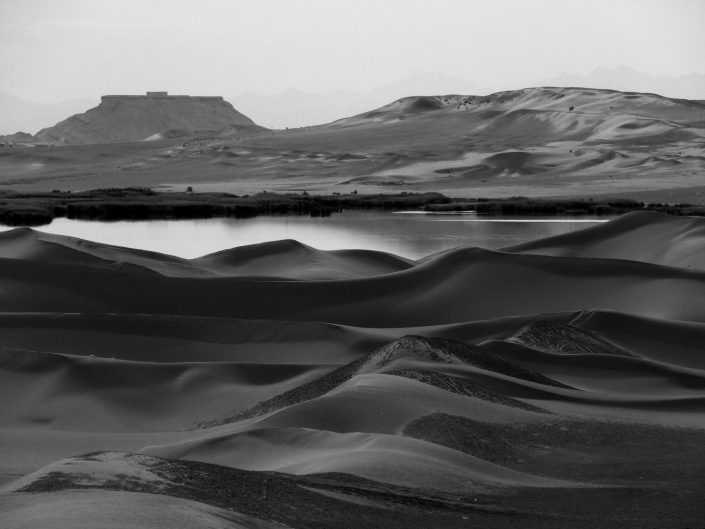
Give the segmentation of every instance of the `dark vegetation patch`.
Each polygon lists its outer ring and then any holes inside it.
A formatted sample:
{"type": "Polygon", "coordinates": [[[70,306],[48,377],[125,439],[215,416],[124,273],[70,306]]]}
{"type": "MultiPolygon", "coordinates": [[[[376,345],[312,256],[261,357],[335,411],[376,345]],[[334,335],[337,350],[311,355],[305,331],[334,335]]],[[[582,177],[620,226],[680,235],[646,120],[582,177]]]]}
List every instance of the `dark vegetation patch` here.
{"type": "Polygon", "coordinates": [[[56,191],[49,193],[24,193],[8,191],[0,193],[0,224],[15,226],[38,226],[50,223],[55,218],[66,217],[72,219],[104,221],[214,218],[219,217],[245,218],[263,215],[305,215],[315,217],[328,216],[347,209],[396,211],[405,210],[424,210],[428,212],[449,212],[472,211],[484,215],[613,215],[631,211],[648,209],[674,215],[688,215],[705,216],[705,206],[685,203],[676,204],[654,203],[650,204],[628,199],[530,199],[522,196],[504,199],[450,198],[438,193],[396,193],[363,195],[357,193],[329,195],[263,193],[241,196],[224,193],[156,192],[149,188],[114,188],[80,192],[56,191]]]}
{"type": "Polygon", "coordinates": [[[24,225],[33,226],[47,224],[57,217],[67,217],[73,219],[110,221],[122,220],[187,219],[222,217],[246,218],[261,215],[277,215],[286,214],[318,216],[329,216],[344,209],[372,209],[395,210],[419,208],[432,203],[449,201],[443,195],[436,193],[409,193],[366,195],[350,194],[321,195],[260,193],[252,196],[241,196],[224,193],[156,192],[148,188],[116,188],[80,192],[24,193],[8,192],[0,194],[0,223],[8,225],[24,225]]]}
{"type": "MultiPolygon", "coordinates": [[[[428,204],[424,210],[431,212],[447,212],[469,210],[484,215],[592,215],[614,215],[647,208],[643,202],[627,199],[605,199],[601,200],[591,199],[531,199],[524,197],[514,197],[505,199],[458,199],[447,203],[435,204],[428,204]]],[[[664,210],[664,208],[652,208],[659,210],[664,210]]],[[[674,209],[673,214],[677,214],[674,209]]]]}

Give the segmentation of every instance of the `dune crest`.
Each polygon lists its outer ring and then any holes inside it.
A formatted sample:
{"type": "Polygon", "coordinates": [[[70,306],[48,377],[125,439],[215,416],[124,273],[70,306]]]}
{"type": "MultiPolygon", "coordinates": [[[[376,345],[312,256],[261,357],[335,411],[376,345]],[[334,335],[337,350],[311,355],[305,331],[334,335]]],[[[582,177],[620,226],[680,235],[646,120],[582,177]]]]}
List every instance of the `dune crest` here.
{"type": "Polygon", "coordinates": [[[191,260],[192,264],[221,276],[231,277],[242,276],[264,276],[306,280],[352,279],[402,271],[414,266],[414,262],[394,255],[381,252],[360,250],[352,251],[321,251],[293,240],[283,240],[271,242],[242,246],[208,255],[191,260]]]}
{"type": "Polygon", "coordinates": [[[547,238],[503,249],[507,252],[567,257],[586,257],[631,260],[690,269],[700,271],[705,270],[705,219],[698,217],[689,217],[667,216],[653,212],[631,212],[608,223],[574,233],[547,238]]]}

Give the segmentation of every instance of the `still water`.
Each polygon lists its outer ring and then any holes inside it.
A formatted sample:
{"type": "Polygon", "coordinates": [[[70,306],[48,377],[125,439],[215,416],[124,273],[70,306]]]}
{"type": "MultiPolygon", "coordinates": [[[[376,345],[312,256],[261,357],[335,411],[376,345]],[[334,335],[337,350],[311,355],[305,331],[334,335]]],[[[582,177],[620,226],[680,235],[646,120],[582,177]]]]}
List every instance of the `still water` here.
{"type": "Polygon", "coordinates": [[[116,245],[149,250],[190,258],[237,246],[283,239],[293,239],[322,250],[358,248],[385,251],[413,259],[458,246],[465,245],[496,249],[540,238],[564,233],[600,224],[605,219],[587,218],[532,217],[528,218],[479,217],[473,214],[455,215],[431,215],[408,212],[348,211],[325,218],[314,218],[303,216],[264,216],[247,219],[205,219],[197,220],[100,222],[57,219],[47,226],[38,227],[40,231],[66,235],[116,245]]]}

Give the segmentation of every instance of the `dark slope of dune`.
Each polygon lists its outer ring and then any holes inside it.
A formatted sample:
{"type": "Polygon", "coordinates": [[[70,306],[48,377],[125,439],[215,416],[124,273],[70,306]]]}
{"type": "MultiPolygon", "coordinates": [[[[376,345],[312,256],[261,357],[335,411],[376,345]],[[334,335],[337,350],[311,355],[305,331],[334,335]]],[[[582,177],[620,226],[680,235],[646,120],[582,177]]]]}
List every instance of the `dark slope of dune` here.
{"type": "MultiPolygon", "coordinates": [[[[631,214],[594,229],[501,252],[462,247],[415,263],[378,252],[323,252],[289,240],[235,249],[188,260],[20,229],[0,236],[0,527],[209,527],[530,527],[696,527],[705,515],[700,492],[705,486],[705,276],[699,266],[700,228],[695,220],[631,214]]],[[[411,108],[419,116],[435,112],[433,103],[411,108]]]]}

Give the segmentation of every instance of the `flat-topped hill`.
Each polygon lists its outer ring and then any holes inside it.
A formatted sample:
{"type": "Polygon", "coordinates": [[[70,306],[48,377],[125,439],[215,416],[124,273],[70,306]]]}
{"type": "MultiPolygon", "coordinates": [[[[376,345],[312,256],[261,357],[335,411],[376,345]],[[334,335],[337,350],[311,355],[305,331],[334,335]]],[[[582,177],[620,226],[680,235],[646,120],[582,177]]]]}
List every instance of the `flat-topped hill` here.
{"type": "Polygon", "coordinates": [[[145,95],[104,95],[99,105],[82,114],[77,114],[51,127],[41,130],[35,137],[38,141],[50,143],[67,144],[114,143],[161,139],[167,137],[180,137],[203,131],[220,131],[224,129],[255,129],[259,128],[251,119],[237,111],[232,105],[219,96],[209,97],[198,97],[183,95],[169,95],[165,92],[149,92],[145,95]]]}

